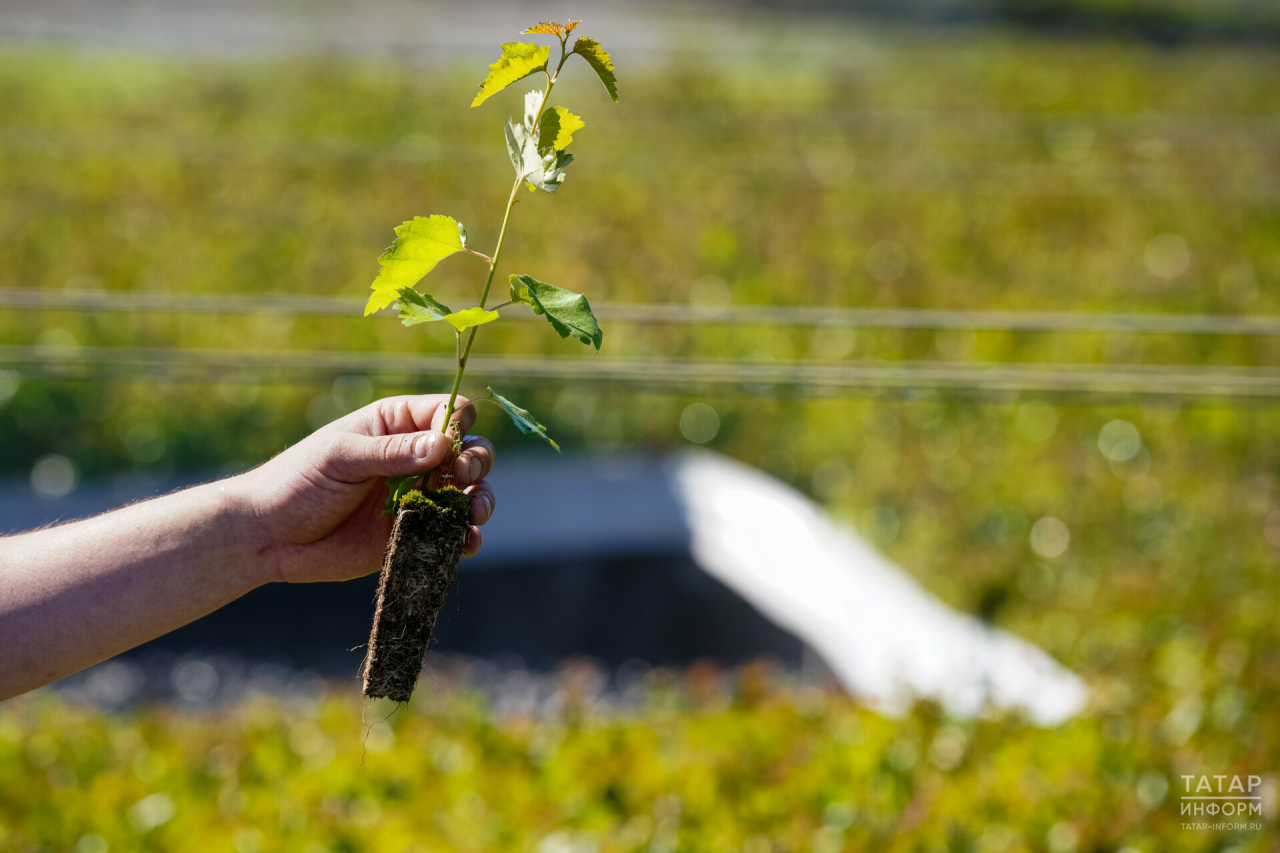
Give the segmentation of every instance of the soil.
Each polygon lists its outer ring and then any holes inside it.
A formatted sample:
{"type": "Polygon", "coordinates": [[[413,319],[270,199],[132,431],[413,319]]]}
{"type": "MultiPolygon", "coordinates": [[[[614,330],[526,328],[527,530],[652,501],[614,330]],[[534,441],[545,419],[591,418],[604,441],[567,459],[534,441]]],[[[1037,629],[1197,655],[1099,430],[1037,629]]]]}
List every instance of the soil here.
{"type": "Polygon", "coordinates": [[[446,487],[438,491],[410,492],[402,501],[385,555],[378,591],[374,621],[362,670],[365,696],[408,702],[421,670],[438,615],[454,577],[470,525],[470,499],[456,488],[446,487]]]}

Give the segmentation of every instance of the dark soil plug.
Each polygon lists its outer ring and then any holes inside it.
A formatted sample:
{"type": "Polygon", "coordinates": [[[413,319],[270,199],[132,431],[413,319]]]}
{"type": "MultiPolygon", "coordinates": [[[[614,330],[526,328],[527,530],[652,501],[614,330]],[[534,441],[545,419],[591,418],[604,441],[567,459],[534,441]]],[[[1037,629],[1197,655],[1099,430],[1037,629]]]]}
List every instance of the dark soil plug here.
{"type": "Polygon", "coordinates": [[[470,498],[454,487],[446,487],[436,492],[411,492],[402,500],[384,560],[378,591],[374,621],[362,670],[365,696],[403,702],[409,700],[416,683],[437,618],[454,576],[470,526],[470,498]]]}

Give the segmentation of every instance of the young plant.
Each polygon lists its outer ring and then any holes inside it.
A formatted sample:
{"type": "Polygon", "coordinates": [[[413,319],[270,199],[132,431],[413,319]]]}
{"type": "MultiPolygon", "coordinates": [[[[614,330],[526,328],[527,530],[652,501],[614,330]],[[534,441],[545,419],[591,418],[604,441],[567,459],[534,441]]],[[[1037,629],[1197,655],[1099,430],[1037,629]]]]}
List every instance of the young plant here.
{"type": "MultiPolygon", "coordinates": [[[[546,87],[526,94],[522,120],[507,119],[503,130],[515,177],[492,256],[469,247],[466,229],[448,215],[419,216],[395,228],[396,240],[378,259],[381,267],[365,309],[365,317],[394,304],[404,326],[444,321],[455,331],[456,372],[441,431],[447,434],[453,423],[457,397],[479,327],[499,319],[498,309],[513,304],[525,305],[546,318],[560,338],[574,337],[599,352],[603,334],[584,295],[520,274],[509,275],[508,300],[490,308],[488,304],[510,218],[522,185],[553,194],[564,181],[566,167],[575,159],[566,150],[585,122],[562,106],[548,107],[552,90],[568,60],[578,56],[595,71],[613,101],[618,99],[614,68],[609,54],[594,40],[580,35],[569,50],[568,42],[579,21],[540,23],[522,32],[555,37],[559,46],[559,60],[551,67],[551,46],[519,42],[503,43],[501,56],[491,67],[471,105],[475,107],[506,87],[532,75],[545,74],[546,87]],[[478,257],[488,264],[487,275],[477,305],[456,312],[415,287],[443,259],[459,253],[478,257]]],[[[365,695],[407,702],[416,682],[440,607],[451,584],[469,527],[469,499],[448,482],[461,437],[454,435],[454,451],[423,485],[420,477],[388,478],[387,512],[397,516],[384,560],[373,627],[363,668],[365,695]]],[[[498,405],[524,434],[537,436],[559,450],[538,421],[526,410],[489,388],[483,399],[498,405]]]]}

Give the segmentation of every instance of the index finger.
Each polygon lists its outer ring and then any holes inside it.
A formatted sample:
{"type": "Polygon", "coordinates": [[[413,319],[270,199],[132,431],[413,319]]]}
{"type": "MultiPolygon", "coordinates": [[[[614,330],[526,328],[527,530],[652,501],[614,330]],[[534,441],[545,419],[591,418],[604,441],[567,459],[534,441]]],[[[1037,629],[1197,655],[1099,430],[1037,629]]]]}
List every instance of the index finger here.
{"type": "MultiPolygon", "coordinates": [[[[427,394],[423,395],[403,395],[384,398],[370,404],[356,414],[364,432],[372,436],[391,435],[441,428],[449,397],[443,394],[427,394]]],[[[475,408],[466,397],[459,395],[456,401],[453,420],[457,422],[464,435],[475,422],[475,408]]]]}

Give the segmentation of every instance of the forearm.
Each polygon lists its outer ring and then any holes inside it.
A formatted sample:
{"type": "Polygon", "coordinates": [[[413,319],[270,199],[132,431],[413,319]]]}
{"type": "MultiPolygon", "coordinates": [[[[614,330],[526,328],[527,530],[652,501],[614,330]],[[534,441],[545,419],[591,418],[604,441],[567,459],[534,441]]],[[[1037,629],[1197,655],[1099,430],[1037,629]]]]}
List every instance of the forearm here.
{"type": "Polygon", "coordinates": [[[0,700],[30,690],[145,642],[211,612],[274,577],[274,552],[239,489],[240,478],[230,478],[68,525],[0,539],[0,700]]]}

